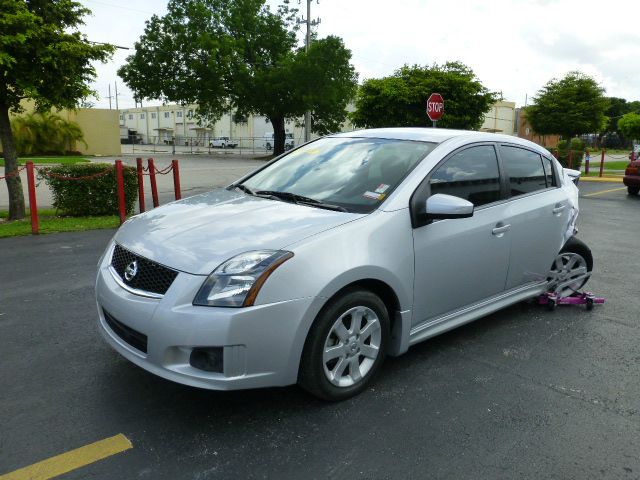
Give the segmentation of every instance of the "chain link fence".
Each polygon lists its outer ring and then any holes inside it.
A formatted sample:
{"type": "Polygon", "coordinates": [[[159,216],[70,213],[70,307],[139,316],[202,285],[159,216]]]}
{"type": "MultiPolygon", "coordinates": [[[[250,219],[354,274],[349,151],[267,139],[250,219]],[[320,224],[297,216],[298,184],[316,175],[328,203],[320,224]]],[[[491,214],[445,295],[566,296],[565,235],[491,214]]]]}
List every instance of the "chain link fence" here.
{"type": "MultiPolygon", "coordinates": [[[[260,137],[237,137],[231,138],[227,137],[199,136],[172,136],[168,135],[152,136],[143,136],[139,134],[135,135],[121,136],[121,154],[167,153],[174,154],[182,153],[195,154],[211,154],[219,153],[232,154],[236,153],[253,154],[267,154],[273,151],[273,139],[268,136],[260,137]]],[[[290,149],[301,143],[304,139],[295,139],[289,133],[285,140],[285,149],[290,149]]]]}

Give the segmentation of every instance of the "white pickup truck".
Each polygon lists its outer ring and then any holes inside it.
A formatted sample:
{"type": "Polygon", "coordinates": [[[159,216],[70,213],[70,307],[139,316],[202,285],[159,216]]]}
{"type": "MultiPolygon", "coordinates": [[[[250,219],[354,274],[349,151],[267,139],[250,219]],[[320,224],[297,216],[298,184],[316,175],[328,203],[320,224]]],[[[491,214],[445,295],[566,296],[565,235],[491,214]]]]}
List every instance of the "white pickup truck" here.
{"type": "MultiPolygon", "coordinates": [[[[265,149],[269,150],[273,149],[274,143],[274,133],[266,133],[264,136],[264,145],[263,145],[265,149]]],[[[290,150],[295,146],[294,142],[294,138],[292,133],[285,133],[285,144],[284,146],[285,150],[290,150]]]]}
{"type": "Polygon", "coordinates": [[[238,146],[238,142],[232,140],[228,137],[216,137],[211,140],[209,144],[209,148],[235,148],[238,146]]]}

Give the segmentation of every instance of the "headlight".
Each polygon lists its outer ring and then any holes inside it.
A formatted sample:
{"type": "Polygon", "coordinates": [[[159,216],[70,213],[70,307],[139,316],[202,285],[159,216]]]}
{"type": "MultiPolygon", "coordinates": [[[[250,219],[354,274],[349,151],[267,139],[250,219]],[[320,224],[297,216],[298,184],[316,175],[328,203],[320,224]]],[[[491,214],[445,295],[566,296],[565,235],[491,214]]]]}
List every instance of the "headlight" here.
{"type": "Polygon", "coordinates": [[[228,260],[217,267],[204,283],[194,299],[193,304],[201,306],[232,307],[241,307],[252,306],[261,287],[272,272],[280,265],[293,256],[293,252],[283,251],[261,250],[240,254],[228,260]]]}

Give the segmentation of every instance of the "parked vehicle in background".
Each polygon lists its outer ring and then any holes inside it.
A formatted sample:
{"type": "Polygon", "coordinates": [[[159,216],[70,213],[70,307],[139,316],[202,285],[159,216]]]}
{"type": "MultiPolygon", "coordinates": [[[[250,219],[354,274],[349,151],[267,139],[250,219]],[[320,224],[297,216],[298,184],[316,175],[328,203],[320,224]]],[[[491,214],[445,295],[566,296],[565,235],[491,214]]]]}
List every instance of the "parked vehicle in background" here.
{"type": "MultiPolygon", "coordinates": [[[[629,195],[638,195],[640,191],[640,162],[637,152],[634,158],[625,169],[625,174],[623,178],[623,182],[627,189],[629,195]]],[[[630,156],[631,159],[631,153],[630,156]]]]}
{"type": "Polygon", "coordinates": [[[228,137],[217,137],[212,139],[209,144],[209,148],[235,148],[238,146],[238,142],[232,140],[228,137]]]}
{"type": "MultiPolygon", "coordinates": [[[[274,147],[274,133],[266,133],[264,136],[265,140],[263,146],[266,150],[272,150],[274,147]]],[[[290,150],[295,146],[293,134],[291,133],[285,133],[285,144],[284,146],[285,150],[290,150]]]]}
{"type": "Polygon", "coordinates": [[[518,302],[552,291],[568,297],[587,282],[594,263],[589,248],[575,237],[578,212],[578,171],[564,169],[546,149],[520,138],[487,133],[426,128],[364,130],[327,136],[302,146],[265,165],[225,188],[180,200],[129,219],[117,232],[99,262],[96,289],[100,331],[111,347],[132,362],[163,378],[195,387],[224,390],[298,384],[323,400],[340,400],[363,392],[388,355],[400,355],[417,343],[518,302]]]}

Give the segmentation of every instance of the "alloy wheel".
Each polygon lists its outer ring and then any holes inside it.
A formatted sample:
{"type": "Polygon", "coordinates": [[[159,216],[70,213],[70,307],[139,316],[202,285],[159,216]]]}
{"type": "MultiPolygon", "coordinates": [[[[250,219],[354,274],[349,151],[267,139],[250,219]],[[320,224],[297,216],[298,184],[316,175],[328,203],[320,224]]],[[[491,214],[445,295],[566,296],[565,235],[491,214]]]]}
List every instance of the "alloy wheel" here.
{"type": "Polygon", "coordinates": [[[376,313],[370,308],[363,306],[356,306],[346,311],[334,322],[324,342],[323,355],[322,361],[326,378],[334,385],[340,387],[350,387],[361,381],[370,371],[380,353],[382,338],[381,322],[376,313]]]}

